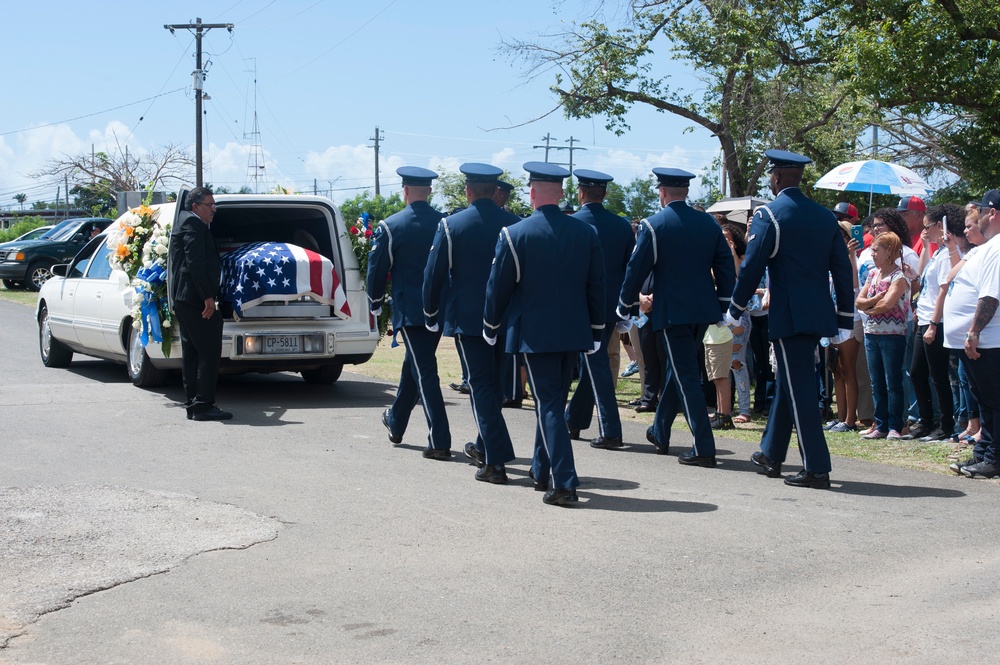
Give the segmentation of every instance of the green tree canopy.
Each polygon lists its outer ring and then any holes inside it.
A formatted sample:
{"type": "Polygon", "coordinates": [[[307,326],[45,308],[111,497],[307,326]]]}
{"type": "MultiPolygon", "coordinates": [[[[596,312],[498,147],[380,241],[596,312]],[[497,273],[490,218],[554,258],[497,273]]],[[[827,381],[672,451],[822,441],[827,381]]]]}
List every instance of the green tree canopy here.
{"type": "Polygon", "coordinates": [[[371,229],[379,221],[381,221],[405,208],[405,204],[400,193],[394,193],[388,197],[382,196],[374,196],[371,192],[366,190],[360,194],[339,204],[338,207],[346,224],[350,225],[364,213],[368,213],[371,229]]]}

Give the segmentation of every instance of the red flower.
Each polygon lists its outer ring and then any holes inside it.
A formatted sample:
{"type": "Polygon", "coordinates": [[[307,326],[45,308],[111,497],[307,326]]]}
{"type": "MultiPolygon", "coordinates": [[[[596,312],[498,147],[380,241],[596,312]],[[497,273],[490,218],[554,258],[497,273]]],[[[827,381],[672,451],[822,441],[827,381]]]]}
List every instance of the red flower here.
{"type": "Polygon", "coordinates": [[[366,229],[364,234],[366,238],[370,238],[373,234],[373,233],[370,229],[366,229]]]}
{"type": "Polygon", "coordinates": [[[350,229],[350,233],[354,235],[359,235],[360,233],[360,229],[356,226],[352,226],[350,229]]]}

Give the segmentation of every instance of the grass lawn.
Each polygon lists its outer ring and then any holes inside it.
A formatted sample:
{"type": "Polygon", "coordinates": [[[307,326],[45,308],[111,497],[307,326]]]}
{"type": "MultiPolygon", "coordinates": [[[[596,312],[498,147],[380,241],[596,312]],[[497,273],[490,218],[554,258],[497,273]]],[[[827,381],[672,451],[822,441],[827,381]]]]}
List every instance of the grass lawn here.
{"type": "MultiPolygon", "coordinates": [[[[863,440],[855,433],[828,433],[826,439],[832,454],[878,463],[946,474],[950,473],[948,456],[951,451],[951,443],[924,443],[913,441],[890,443],[885,440],[863,440]]],[[[346,370],[393,383],[397,383],[404,356],[404,346],[391,347],[391,337],[386,336],[379,345],[372,360],[362,365],[350,366],[346,370]]],[[[640,414],[626,406],[628,402],[638,397],[641,391],[639,374],[618,381],[618,398],[621,418],[651,425],[653,421],[653,413],[640,414]]],[[[439,375],[443,386],[461,381],[461,367],[452,338],[443,337],[438,353],[439,375]]],[[[746,424],[737,424],[736,429],[720,433],[721,437],[754,443],[759,442],[766,421],[762,418],[746,424]]],[[[0,285],[0,298],[33,307],[37,299],[37,293],[19,290],[9,291],[0,285]]],[[[674,423],[674,429],[686,430],[687,426],[682,417],[674,423]]],[[[627,361],[623,353],[623,368],[627,361]]]]}

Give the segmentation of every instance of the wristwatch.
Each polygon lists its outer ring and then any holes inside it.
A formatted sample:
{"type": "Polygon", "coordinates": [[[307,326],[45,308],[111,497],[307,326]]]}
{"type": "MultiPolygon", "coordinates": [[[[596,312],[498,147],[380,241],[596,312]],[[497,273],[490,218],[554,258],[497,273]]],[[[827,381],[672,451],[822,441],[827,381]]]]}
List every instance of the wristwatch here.
{"type": "Polygon", "coordinates": [[[931,326],[937,328],[940,324],[939,322],[935,322],[931,321],[926,325],[931,326]]]}
{"type": "Polygon", "coordinates": [[[969,341],[974,339],[977,340],[979,339],[979,333],[973,332],[967,332],[966,336],[966,340],[969,341]]]}

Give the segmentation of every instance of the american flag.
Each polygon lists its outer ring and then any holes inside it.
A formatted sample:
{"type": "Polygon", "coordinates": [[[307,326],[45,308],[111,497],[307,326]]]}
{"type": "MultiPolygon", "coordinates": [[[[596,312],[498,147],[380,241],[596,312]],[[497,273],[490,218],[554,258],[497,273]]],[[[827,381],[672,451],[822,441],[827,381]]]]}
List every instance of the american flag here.
{"type": "Polygon", "coordinates": [[[293,244],[258,242],[241,246],[223,256],[223,298],[231,303],[237,316],[242,316],[245,310],[266,301],[288,302],[306,295],[325,304],[332,305],[335,316],[347,320],[351,315],[345,292],[332,262],[319,254],[293,244]]]}

